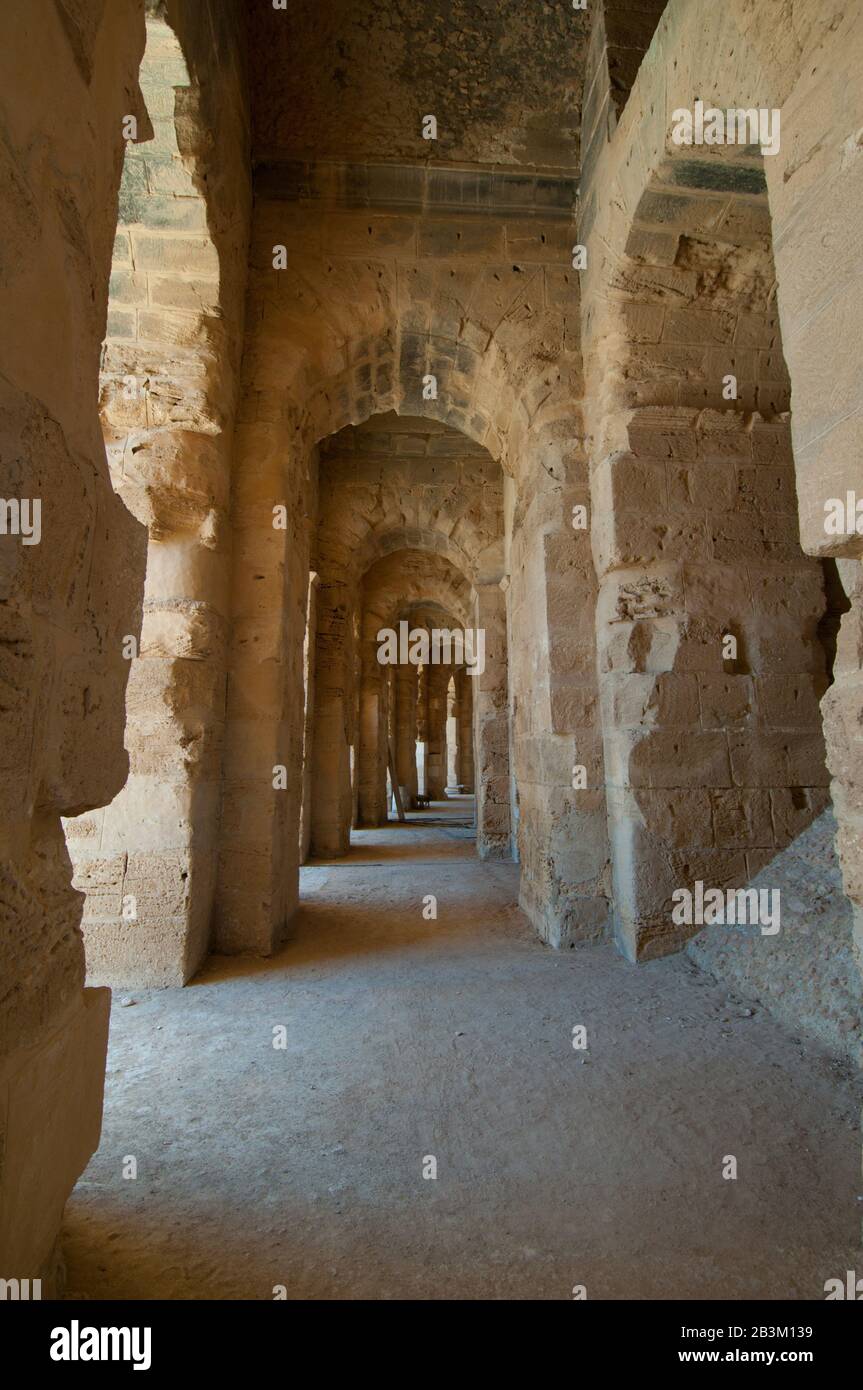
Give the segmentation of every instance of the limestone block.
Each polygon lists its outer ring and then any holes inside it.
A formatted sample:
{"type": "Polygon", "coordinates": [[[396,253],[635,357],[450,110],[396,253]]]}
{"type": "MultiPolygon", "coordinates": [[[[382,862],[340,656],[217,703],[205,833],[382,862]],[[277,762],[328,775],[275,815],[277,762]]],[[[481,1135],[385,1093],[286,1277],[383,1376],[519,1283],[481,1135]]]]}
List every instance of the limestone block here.
{"type": "Polygon", "coordinates": [[[130,231],[135,264],[141,271],[165,273],[171,271],[202,274],[218,275],[219,267],[217,251],[209,237],[179,236],[165,237],[134,228],[130,231]]]}
{"type": "Polygon", "coordinates": [[[166,853],[129,853],[124,883],[124,893],[135,895],[138,918],[149,921],[163,917],[182,918],[187,910],[192,886],[190,882],[192,857],[188,849],[166,853]]]}
{"type": "Polygon", "coordinates": [[[226,645],[225,625],[221,617],[200,601],[190,600],[171,608],[148,606],[144,614],[141,636],[141,657],[161,659],[179,658],[196,661],[216,660],[220,664],[224,660],[226,645]]]}
{"type": "Polygon", "coordinates": [[[830,804],[830,795],[826,787],[795,787],[772,788],[769,793],[776,845],[791,844],[830,804]]]}
{"type": "Polygon", "coordinates": [[[699,694],[696,676],[673,673],[655,675],[644,673],[614,673],[608,674],[603,683],[603,701],[607,703],[606,724],[612,728],[697,725],[699,718],[699,694]]]}
{"type": "Polygon", "coordinates": [[[675,668],[684,640],[683,624],[675,618],[643,619],[633,622],[621,622],[598,634],[600,670],[624,673],[640,672],[661,673],[675,668]]]}
{"type": "Polygon", "coordinates": [[[707,564],[714,553],[710,539],[712,529],[706,520],[697,516],[687,516],[661,511],[647,513],[627,510],[618,513],[615,518],[615,531],[604,562],[609,568],[627,567],[642,563],[692,562],[698,560],[707,564]]]}
{"type": "Polygon", "coordinates": [[[745,675],[699,673],[697,679],[698,683],[702,728],[719,730],[746,726],[754,719],[755,703],[755,692],[752,677],[745,675]]]}
{"type": "Polygon", "coordinates": [[[616,733],[612,742],[626,774],[626,782],[620,781],[619,786],[628,783],[636,787],[670,788],[723,787],[732,785],[727,739],[723,733],[658,729],[641,737],[634,731],[616,733]]]}
{"type": "Polygon", "coordinates": [[[732,509],[738,498],[738,476],[727,464],[709,464],[701,462],[692,468],[682,468],[675,465],[668,465],[666,483],[668,506],[671,511],[678,512],[702,511],[707,508],[714,512],[732,509]]]}
{"type": "Polygon", "coordinates": [[[805,727],[817,729],[821,726],[819,703],[826,687],[826,676],[812,674],[790,675],[767,674],[756,677],[755,682],[757,693],[759,720],[778,728],[794,728],[805,727]]]}
{"type": "Polygon", "coordinates": [[[197,530],[211,511],[227,506],[227,472],[221,440],[196,431],[172,431],[151,432],[130,440],[124,453],[123,474],[119,490],[125,502],[156,539],[178,530],[197,530]]]}
{"type": "Polygon", "coordinates": [[[75,866],[72,886],[86,895],[84,907],[84,920],[90,920],[120,916],[122,909],[123,883],[126,870],[126,854],[72,859],[75,866]]]}
{"type": "Polygon", "coordinates": [[[627,425],[627,434],[630,450],[635,457],[658,460],[696,461],[699,454],[699,441],[694,428],[695,416],[693,411],[686,409],[643,408],[633,413],[627,425]]]}
{"type": "Polygon", "coordinates": [[[706,789],[675,789],[672,797],[664,790],[653,790],[639,787],[631,790],[615,789],[614,806],[622,808],[624,814],[640,818],[644,826],[650,828],[658,842],[671,848],[712,847],[715,841],[711,799],[712,793],[706,789]]]}
{"type": "Polygon", "coordinates": [[[593,681],[563,686],[557,685],[551,692],[551,729],[554,734],[570,732],[583,727],[591,727],[595,722],[598,712],[598,697],[593,681]]]}
{"type": "Polygon", "coordinates": [[[772,818],[770,793],[765,790],[735,789],[710,791],[717,848],[736,848],[745,849],[761,847],[770,848],[774,845],[774,831],[772,818]]]}
{"type": "Polygon", "coordinates": [[[734,784],[738,786],[759,787],[811,787],[826,786],[830,780],[824,764],[824,740],[820,730],[804,733],[793,731],[778,733],[762,729],[756,733],[734,730],[729,732],[728,739],[734,784]]]}
{"type": "Polygon", "coordinates": [[[201,959],[200,953],[189,961],[191,940],[189,918],[185,915],[177,918],[149,918],[144,921],[129,922],[121,918],[84,925],[88,967],[87,983],[98,986],[110,981],[112,990],[182,987],[196,971],[201,959]]]}

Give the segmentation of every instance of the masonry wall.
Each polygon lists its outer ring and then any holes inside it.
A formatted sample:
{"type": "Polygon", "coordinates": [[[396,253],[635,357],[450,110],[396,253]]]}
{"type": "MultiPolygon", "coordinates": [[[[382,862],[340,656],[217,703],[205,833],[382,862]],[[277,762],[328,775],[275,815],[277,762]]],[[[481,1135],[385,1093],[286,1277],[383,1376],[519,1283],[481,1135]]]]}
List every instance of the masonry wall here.
{"type": "Polygon", "coordinates": [[[74,890],[60,819],[111,801],[129,768],[122,737],[124,695],[129,668],[122,655],[122,635],[140,632],[145,534],[111,489],[98,416],[99,352],[105,334],[109,275],[123,153],[122,118],[135,113],[147,129],[136,73],[144,42],[143,11],[137,2],[38,5],[10,0],[0,18],[0,105],[4,130],[0,297],[4,327],[0,348],[0,487],[3,497],[41,500],[41,540],[25,547],[19,534],[0,536],[0,675],[4,692],[0,829],[0,1277],[44,1279],[43,1294],[56,1293],[59,1264],[55,1243],[65,1200],[99,1139],[107,1031],[108,991],[85,989],[80,897],[74,890]]]}
{"type": "Polygon", "coordinates": [[[131,662],[126,742],[132,764],[126,785],[110,807],[66,824],[78,887],[86,892],[85,921],[89,978],[118,985],[182,984],[193,974],[209,949],[220,810],[230,585],[230,471],[242,333],[250,196],[248,129],[241,16],[236,5],[151,4],[141,82],[155,138],[126,150],[101,379],[102,418],[115,489],[150,531],[141,654],[131,662]]]}
{"type": "MultiPolygon", "coordinates": [[[[768,856],[802,829],[824,802],[821,744],[814,704],[825,683],[815,628],[826,607],[818,570],[795,551],[796,521],[789,491],[792,462],[800,501],[800,536],[804,550],[825,553],[807,518],[815,511],[823,520],[823,482],[803,463],[813,412],[821,442],[848,417],[824,415],[824,391],[813,389],[828,350],[810,337],[819,298],[797,319],[803,263],[813,268],[822,310],[859,267],[847,214],[855,199],[856,175],[848,141],[855,115],[837,108],[844,70],[857,40],[836,6],[807,14],[792,53],[788,30],[743,3],[724,8],[671,3],[663,16],[619,123],[584,184],[580,236],[592,256],[583,285],[594,493],[610,523],[595,538],[598,568],[620,571],[612,599],[604,581],[599,623],[619,624],[634,676],[644,670],[657,708],[634,722],[666,718],[692,727],[689,715],[662,705],[656,637],[668,616],[679,622],[681,593],[673,587],[647,594],[639,561],[684,558],[689,547],[705,543],[691,531],[692,515],[680,522],[673,488],[687,474],[685,506],[694,504],[693,471],[665,440],[647,446],[642,427],[674,426],[674,406],[694,407],[684,431],[691,459],[709,463],[707,440],[718,468],[707,493],[720,525],[706,538],[732,585],[739,584],[741,555],[764,576],[750,598],[749,648],[757,660],[743,669],[722,671],[726,694],[738,697],[754,675],[755,707],[747,700],[727,707],[720,725],[730,733],[730,771],[718,746],[701,737],[687,772],[704,788],[729,776],[735,815],[747,815],[739,790],[771,791],[773,843],[761,846],[768,856]],[[764,159],[760,188],[748,151],[700,149],[669,165],[671,113],[696,97],[720,106],[774,107],[784,102],[781,153],[764,159]],[[759,303],[771,286],[771,219],[782,338],[790,372],[792,414],[775,316],[745,313],[747,297],[759,303]],[[823,150],[812,177],[819,207],[792,197],[786,185],[823,150]],[[832,197],[836,258],[820,255],[812,238],[832,197]],[[736,407],[717,400],[716,391],[726,370],[745,384],[736,407]],[[663,471],[666,489],[665,521],[652,517],[663,471]],[[641,498],[644,521],[624,520],[636,497],[641,498]],[[733,310],[741,296],[733,323],[720,312],[693,316],[692,309],[733,310]],[[781,687],[792,701],[783,708],[772,699],[781,687]],[[765,731],[763,740],[744,730],[754,720],[765,731]],[[642,458],[631,448],[633,429],[642,438],[642,458]],[[705,406],[739,418],[729,422],[702,410],[705,406]],[[729,436],[716,453],[717,431],[730,428],[729,436]],[[790,815],[776,808],[784,793],[790,815]]],[[[632,826],[632,747],[643,746],[643,731],[615,741],[610,817],[617,870],[642,890],[632,826]]],[[[702,614],[705,624],[729,624],[731,590],[716,574],[702,614]]],[[[843,701],[838,681],[826,703],[829,745],[831,713],[843,701]]],[[[684,646],[666,657],[682,673],[691,656],[684,646]]],[[[751,826],[751,854],[772,832],[751,826]]],[[[854,765],[844,736],[843,777],[854,765]]],[[[636,941],[640,932],[619,925],[622,937],[636,941]]],[[[698,583],[712,572],[700,556],[698,583]]],[[[686,869],[705,867],[689,852],[686,869]]],[[[714,802],[713,834],[723,827],[714,802]]],[[[642,862],[658,862],[653,845],[642,862]]],[[[667,698],[683,693],[676,679],[667,698]]]]}

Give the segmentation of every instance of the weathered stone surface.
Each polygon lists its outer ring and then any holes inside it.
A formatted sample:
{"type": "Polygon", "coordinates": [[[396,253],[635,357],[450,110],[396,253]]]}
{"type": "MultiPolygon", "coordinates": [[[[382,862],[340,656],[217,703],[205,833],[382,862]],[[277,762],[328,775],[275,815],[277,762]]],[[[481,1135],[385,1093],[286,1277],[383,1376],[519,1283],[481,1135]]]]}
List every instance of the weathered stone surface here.
{"type": "Polygon", "coordinates": [[[104,334],[123,142],[120,122],[126,112],[144,113],[135,73],[145,37],[139,4],[32,7],[14,0],[4,9],[0,67],[4,199],[0,219],[0,300],[4,329],[0,343],[0,490],[5,502],[0,549],[0,684],[4,714],[0,825],[0,1266],[20,1277],[48,1276],[63,1204],[99,1139],[106,1032],[106,998],[83,992],[84,954],[80,931],[81,898],[74,890],[59,818],[102,804],[121,788],[128,766],[122,743],[124,690],[129,669],[120,652],[123,633],[138,633],[144,556],[141,529],[111,491],[97,413],[99,348],[104,334]],[[41,503],[39,535],[6,528],[8,499],[41,503]]]}
{"type": "MultiPolygon", "coordinates": [[[[0,705],[0,1153],[0,1234],[28,1273],[48,1268],[63,1199],[97,1137],[103,1042],[100,1005],[82,991],[86,961],[92,982],[183,985],[210,951],[271,953],[285,940],[299,901],[299,863],[348,851],[352,826],[385,822],[391,795],[475,793],[478,855],[519,860],[521,904],[545,942],[564,947],[610,935],[634,962],[678,951],[700,926],[671,917],[680,888],[808,882],[812,855],[834,819],[849,912],[830,912],[844,972],[863,911],[863,646],[860,530],[825,526],[830,499],[861,500],[860,250],[863,25],[840,0],[775,8],[748,0],[604,0],[590,6],[455,3],[251,6],[232,0],[61,0],[36,6],[8,0],[13,41],[0,47],[0,294],[6,331],[0,349],[0,705]],[[781,148],[676,145],[671,121],[696,100],[782,109],[781,148]],[[401,623],[483,631],[484,670],[472,677],[461,659],[393,667],[378,662],[378,630],[401,623]],[[38,543],[11,524],[26,498],[40,503],[38,543]],[[12,1211],[20,1201],[34,1209],[29,1235],[12,1211]],[[23,1171],[29,1130],[36,1184],[23,1171]]],[[[819,962],[776,1008],[834,1044],[854,981],[825,979],[827,949],[801,932],[767,959],[702,940],[700,959],[774,998],[810,945],[819,962]]]]}
{"type": "MultiPolygon", "coordinates": [[[[85,913],[92,978],[128,984],[183,984],[200,964],[209,944],[221,778],[230,596],[230,473],[242,340],[250,197],[247,101],[237,9],[210,3],[199,7],[174,1],[160,17],[150,16],[140,80],[156,139],[126,149],[101,385],[102,417],[116,492],[149,533],[144,624],[129,683],[127,744],[133,775],[100,821],[100,844],[123,848],[136,869],[134,922],[85,913]],[[185,866],[180,897],[174,868],[178,852],[185,866]],[[135,964],[136,932],[142,949],[135,964]]],[[[90,847],[72,837],[70,844],[80,886],[88,884],[90,847]]]]}

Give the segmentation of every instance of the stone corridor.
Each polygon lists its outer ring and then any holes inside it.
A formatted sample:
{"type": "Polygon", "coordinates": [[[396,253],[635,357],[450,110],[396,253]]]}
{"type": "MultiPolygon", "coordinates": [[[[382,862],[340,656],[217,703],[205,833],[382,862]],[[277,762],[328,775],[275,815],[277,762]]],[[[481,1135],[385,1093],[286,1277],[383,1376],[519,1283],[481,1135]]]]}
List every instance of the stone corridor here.
{"type": "Polygon", "coordinates": [[[863,1049],[863,237],[863,11],[840,0],[3,0],[0,30],[0,1296],[37,1284],[46,1299],[479,1298],[748,1299],[863,1297],[857,1096],[863,1049]]]}
{"type": "MultiPolygon", "coordinates": [[[[857,1080],[851,1069],[788,1035],[767,1015],[678,957],[635,970],[599,945],[555,954],[542,947],[517,907],[516,866],[478,861],[467,829],[418,822],[356,832],[348,858],[302,869],[300,913],[292,940],[270,961],[216,958],[187,990],[138,991],[113,1005],[103,1141],[69,1203],[65,1234],[70,1298],[270,1299],[277,1284],[296,1299],[571,1299],[573,1285],[586,1284],[590,1299],[721,1298],[817,1298],[834,1267],[854,1264],[845,1214],[855,1195],[859,1160],[857,1080]],[[729,1148],[738,1156],[741,1181],[723,1182],[720,1165],[729,1148]],[[122,1180],[122,1157],[132,1149],[139,1158],[138,1181],[122,1180]],[[438,919],[423,920],[421,897],[438,895],[438,919]],[[587,1051],[572,1049],[572,1029],[588,1028],[587,1051]],[[272,1048],[272,1028],[287,1026],[286,1050],[272,1048]],[[437,1179],[421,1177],[427,1155],[437,1157],[437,1179]]],[[[464,819],[457,803],[430,809],[433,819],[464,819]]]]}

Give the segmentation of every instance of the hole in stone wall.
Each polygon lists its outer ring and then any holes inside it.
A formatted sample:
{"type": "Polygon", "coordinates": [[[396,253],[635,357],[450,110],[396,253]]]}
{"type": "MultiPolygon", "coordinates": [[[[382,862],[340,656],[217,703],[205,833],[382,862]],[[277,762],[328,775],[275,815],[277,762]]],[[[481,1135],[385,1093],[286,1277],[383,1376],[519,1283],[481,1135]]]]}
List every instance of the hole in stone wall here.
{"type": "Polygon", "coordinates": [[[825,611],[817,626],[817,636],[824,650],[828,685],[833,684],[838,634],[843,615],[850,610],[851,605],[841,581],[835,559],[828,557],[821,560],[826,602],[825,611]]]}

